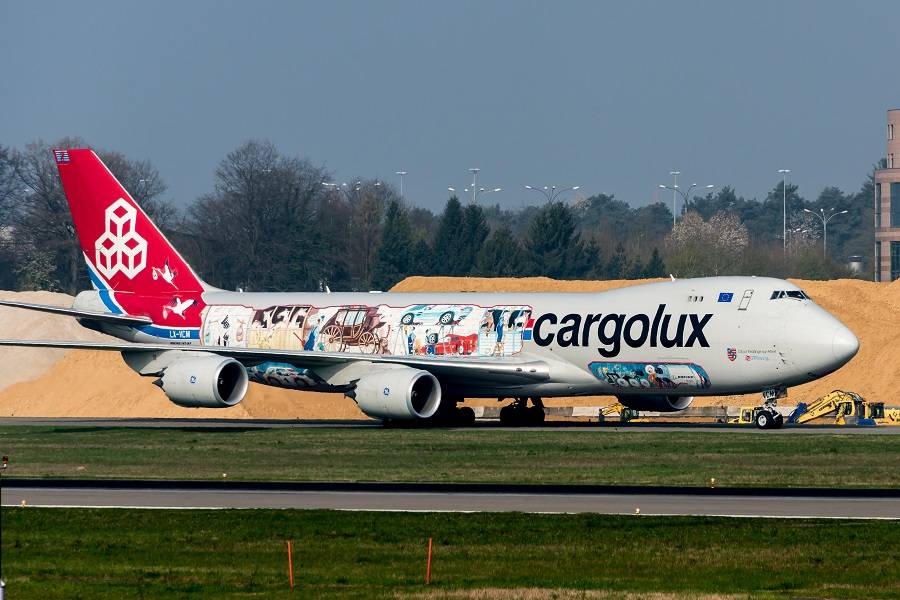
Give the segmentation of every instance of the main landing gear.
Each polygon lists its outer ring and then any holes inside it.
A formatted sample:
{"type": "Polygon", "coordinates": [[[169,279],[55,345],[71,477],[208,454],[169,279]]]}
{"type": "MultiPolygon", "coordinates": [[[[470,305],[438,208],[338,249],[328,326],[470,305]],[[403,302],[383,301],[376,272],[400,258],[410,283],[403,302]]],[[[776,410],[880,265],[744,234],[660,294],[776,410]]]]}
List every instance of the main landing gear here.
{"type": "Polygon", "coordinates": [[[778,429],[783,426],[784,418],[777,410],[777,399],[787,397],[787,390],[783,387],[768,389],[763,391],[763,405],[755,411],[754,420],[756,426],[760,429],[778,429]]]}
{"type": "Polygon", "coordinates": [[[519,397],[514,399],[513,403],[502,408],[499,415],[501,424],[505,426],[534,426],[543,424],[545,417],[544,407],[541,398],[537,397],[531,397],[530,399],[532,406],[528,406],[529,397],[519,397]]]}

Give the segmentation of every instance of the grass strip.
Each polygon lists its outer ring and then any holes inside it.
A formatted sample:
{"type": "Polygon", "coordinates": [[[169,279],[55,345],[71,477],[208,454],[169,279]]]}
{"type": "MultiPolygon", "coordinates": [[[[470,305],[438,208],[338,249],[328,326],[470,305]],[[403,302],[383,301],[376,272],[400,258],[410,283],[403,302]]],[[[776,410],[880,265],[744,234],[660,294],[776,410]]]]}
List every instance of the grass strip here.
{"type": "Polygon", "coordinates": [[[603,598],[655,593],[676,597],[748,595],[761,598],[814,597],[845,598],[895,598],[900,596],[900,577],[894,561],[900,553],[900,528],[893,522],[567,515],[386,513],[282,510],[200,511],[5,508],[4,512],[3,567],[10,598],[87,598],[288,597],[285,539],[293,539],[296,586],[302,597],[369,598],[373,597],[444,596],[467,597],[470,590],[489,590],[479,597],[517,597],[537,592],[536,597],[565,591],[604,590],[603,598]],[[423,586],[427,539],[434,538],[433,585],[423,586]]]}
{"type": "Polygon", "coordinates": [[[145,428],[30,426],[0,426],[0,452],[12,457],[8,475],[18,477],[219,479],[269,481],[333,481],[432,482],[705,486],[713,476],[719,486],[893,488],[900,487],[895,465],[900,464],[900,446],[894,436],[829,433],[794,435],[772,435],[767,432],[625,432],[563,429],[556,431],[360,429],[324,428],[269,429],[145,428]]]}

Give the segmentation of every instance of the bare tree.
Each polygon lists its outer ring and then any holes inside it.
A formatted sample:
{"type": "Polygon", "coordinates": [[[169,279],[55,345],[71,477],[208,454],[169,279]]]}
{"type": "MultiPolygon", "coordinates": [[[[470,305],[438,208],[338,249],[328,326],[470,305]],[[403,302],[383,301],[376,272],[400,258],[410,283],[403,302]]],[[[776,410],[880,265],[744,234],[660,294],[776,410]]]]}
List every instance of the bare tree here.
{"type": "MultiPolygon", "coordinates": [[[[89,285],[82,259],[82,252],[52,154],[52,148],[73,148],[88,147],[81,138],[68,137],[50,145],[41,140],[27,145],[23,151],[12,151],[10,161],[13,174],[12,193],[16,209],[9,214],[16,247],[18,267],[23,286],[61,290],[71,294],[89,285]]],[[[130,161],[119,153],[98,151],[113,173],[133,194],[151,218],[164,220],[175,212],[170,203],[158,199],[166,188],[157,171],[149,162],[130,161]]]]}
{"type": "Polygon", "coordinates": [[[696,211],[689,211],[676,225],[668,238],[669,252],[666,263],[675,275],[686,277],[717,275],[729,272],[738,264],[743,253],[749,243],[749,236],[746,228],[735,214],[726,212],[717,212],[706,222],[696,211]]]}
{"type": "Polygon", "coordinates": [[[194,257],[202,273],[218,285],[229,288],[287,290],[296,288],[313,289],[335,270],[334,255],[322,252],[323,248],[332,248],[345,238],[335,239],[342,224],[346,233],[346,218],[343,209],[327,198],[327,189],[320,184],[327,179],[325,172],[306,161],[281,156],[270,142],[249,141],[228,154],[216,170],[215,191],[200,198],[190,209],[191,227],[197,234],[196,240],[198,255],[194,257]],[[321,219],[322,211],[330,211],[327,219],[321,219]]]}

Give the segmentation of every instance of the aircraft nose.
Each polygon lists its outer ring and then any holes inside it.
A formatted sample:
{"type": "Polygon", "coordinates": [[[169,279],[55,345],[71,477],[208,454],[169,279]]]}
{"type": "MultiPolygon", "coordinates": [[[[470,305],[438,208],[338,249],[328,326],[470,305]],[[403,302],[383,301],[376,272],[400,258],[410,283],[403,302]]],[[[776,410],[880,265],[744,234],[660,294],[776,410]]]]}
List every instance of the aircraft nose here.
{"type": "Polygon", "coordinates": [[[859,342],[856,336],[846,327],[842,325],[835,330],[832,342],[832,348],[834,356],[842,365],[847,362],[857,354],[859,347],[859,342]]]}

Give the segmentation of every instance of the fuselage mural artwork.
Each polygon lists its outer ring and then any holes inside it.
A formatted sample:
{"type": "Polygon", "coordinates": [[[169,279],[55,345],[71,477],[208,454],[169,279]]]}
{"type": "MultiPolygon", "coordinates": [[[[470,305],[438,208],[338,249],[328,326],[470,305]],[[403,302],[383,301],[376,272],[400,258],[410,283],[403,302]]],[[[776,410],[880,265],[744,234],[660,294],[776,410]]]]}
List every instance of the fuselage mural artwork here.
{"type": "Polygon", "coordinates": [[[511,356],[521,352],[532,312],[531,306],[481,306],[452,304],[420,305],[397,307],[382,305],[354,305],[319,307],[307,305],[281,305],[258,309],[241,305],[214,305],[206,307],[203,317],[202,337],[203,345],[245,348],[276,349],[389,355],[486,356],[511,356]]]}

